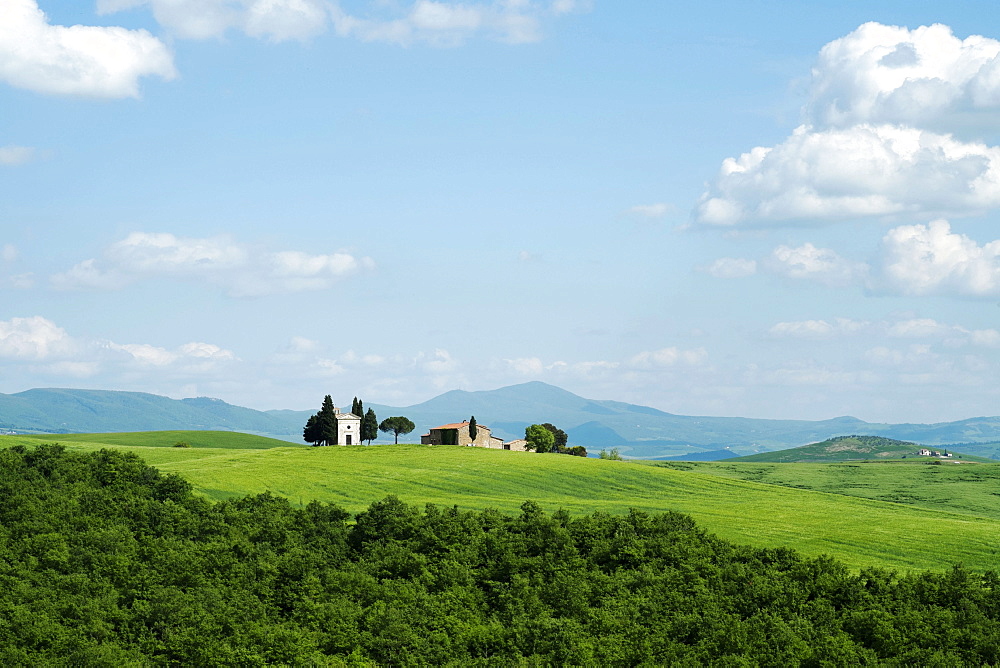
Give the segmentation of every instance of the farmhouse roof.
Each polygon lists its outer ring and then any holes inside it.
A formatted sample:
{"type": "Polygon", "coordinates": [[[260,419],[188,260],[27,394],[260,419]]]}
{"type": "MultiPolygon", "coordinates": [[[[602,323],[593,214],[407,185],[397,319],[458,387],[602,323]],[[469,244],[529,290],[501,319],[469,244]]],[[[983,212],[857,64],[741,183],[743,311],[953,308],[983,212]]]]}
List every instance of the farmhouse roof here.
{"type": "MultiPolygon", "coordinates": [[[[448,429],[458,429],[469,425],[469,421],[464,421],[460,423],[453,423],[442,425],[437,427],[431,428],[431,431],[435,430],[448,429]]],[[[490,429],[483,424],[477,424],[478,427],[483,428],[490,429]]]]}

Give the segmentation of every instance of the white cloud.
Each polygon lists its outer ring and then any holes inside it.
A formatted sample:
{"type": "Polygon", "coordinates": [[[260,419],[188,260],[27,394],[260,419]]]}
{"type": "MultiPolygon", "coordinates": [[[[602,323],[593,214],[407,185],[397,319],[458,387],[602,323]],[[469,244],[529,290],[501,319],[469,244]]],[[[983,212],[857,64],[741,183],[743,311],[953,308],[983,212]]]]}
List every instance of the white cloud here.
{"type": "Polygon", "coordinates": [[[555,2],[548,11],[535,3],[518,0],[497,0],[493,2],[461,3],[417,0],[404,15],[387,18],[363,18],[346,12],[335,3],[330,13],[336,30],[341,36],[352,36],[365,41],[379,41],[403,44],[422,42],[444,46],[459,44],[472,35],[483,34],[508,43],[537,42],[541,37],[541,20],[545,14],[560,15],[579,8],[578,3],[555,2]]]}
{"type": "Polygon", "coordinates": [[[794,247],[782,245],[775,248],[770,257],[764,261],[764,266],[769,272],[795,279],[803,279],[815,281],[825,285],[838,286],[850,285],[866,274],[866,265],[843,258],[831,249],[819,248],[808,242],[800,246],[794,247]]]}
{"type": "Polygon", "coordinates": [[[773,148],[757,147],[737,158],[727,158],[713,187],[704,194],[695,214],[697,222],[712,226],[759,225],[841,220],[858,217],[890,217],[922,215],[963,215],[981,212],[1000,205],[1000,148],[978,143],[963,143],[952,137],[914,128],[865,124],[842,129],[816,130],[805,125],[798,128],[785,142],[773,148]]]}
{"type": "Polygon", "coordinates": [[[435,349],[432,355],[428,356],[422,353],[418,356],[417,361],[418,365],[424,370],[433,374],[443,374],[452,372],[457,369],[458,363],[447,350],[441,349],[435,349]]]}
{"type": "Polygon", "coordinates": [[[538,375],[545,371],[546,367],[540,358],[536,357],[525,358],[505,359],[504,361],[510,369],[520,374],[528,376],[533,376],[538,375]]]}
{"type": "Polygon", "coordinates": [[[277,42],[294,39],[300,40],[312,37],[324,31],[329,24],[325,4],[319,0],[97,0],[98,13],[106,14],[143,6],[150,7],[157,22],[180,38],[203,39],[221,35],[230,29],[237,29],[251,36],[269,39],[277,42]]]}
{"type": "Polygon", "coordinates": [[[777,323],[770,328],[769,332],[772,336],[781,337],[814,339],[828,339],[833,337],[858,333],[868,328],[871,323],[844,318],[836,318],[831,321],[823,320],[815,320],[784,322],[777,323]]]}
{"type": "Polygon", "coordinates": [[[357,13],[347,12],[338,1],[312,0],[98,0],[98,12],[111,13],[139,7],[150,7],[157,22],[180,38],[203,39],[219,36],[230,30],[237,30],[251,36],[277,41],[308,39],[325,31],[331,23],[338,34],[363,40],[407,44],[422,42],[440,45],[456,45],[477,33],[510,43],[534,42],[541,38],[541,20],[587,9],[588,3],[571,0],[556,0],[549,4],[516,0],[495,0],[491,2],[454,2],[434,0],[417,0],[409,4],[381,2],[370,2],[357,13]]]}
{"type": "Polygon", "coordinates": [[[946,220],[937,220],[925,225],[900,226],[889,231],[882,240],[879,265],[871,287],[876,290],[905,295],[959,295],[983,297],[994,297],[1000,294],[1000,239],[982,245],[963,235],[954,233],[946,220]]]}
{"type": "Polygon", "coordinates": [[[703,269],[707,273],[714,277],[726,279],[741,278],[753,275],[757,273],[758,265],[757,261],[750,259],[725,257],[717,259],[703,269]]]}
{"type": "Polygon", "coordinates": [[[294,336],[289,340],[288,349],[292,352],[296,353],[311,352],[317,350],[319,347],[319,342],[300,336],[294,336]]]}
{"type": "Polygon", "coordinates": [[[765,371],[756,376],[754,380],[761,385],[802,386],[811,387],[815,386],[826,387],[856,387],[878,383],[880,379],[878,375],[868,370],[851,370],[811,363],[802,364],[765,371]]]}
{"type": "Polygon", "coordinates": [[[819,248],[808,242],[798,246],[777,246],[768,257],[758,261],[735,258],[720,258],[701,270],[720,278],[741,278],[760,272],[794,279],[814,281],[829,286],[863,285],[873,293],[918,296],[936,295],[992,298],[1000,296],[1000,240],[991,241],[981,245],[967,236],[953,232],[947,220],[939,219],[926,224],[896,226],[884,235],[871,263],[857,261],[842,257],[831,249],[819,248]]]}
{"type": "Polygon", "coordinates": [[[703,363],[708,357],[707,351],[703,348],[684,350],[674,347],[668,347],[653,351],[645,351],[637,354],[629,360],[629,365],[635,368],[646,369],[668,367],[679,365],[697,366],[703,363]]]}
{"type": "Polygon", "coordinates": [[[154,366],[165,366],[170,364],[177,359],[177,355],[165,349],[146,344],[119,344],[109,343],[108,346],[110,350],[123,352],[140,364],[154,366]]]}
{"type": "Polygon", "coordinates": [[[969,345],[988,348],[1000,347],[1000,331],[993,329],[971,330],[959,325],[951,325],[929,318],[917,318],[912,317],[893,320],[865,321],[842,318],[780,322],[772,326],[768,331],[769,336],[780,338],[823,340],[852,336],[864,336],[870,339],[895,339],[924,340],[920,345],[942,344],[947,348],[957,348],[969,345]]]}
{"type": "Polygon", "coordinates": [[[1000,331],[993,329],[985,330],[973,330],[970,334],[970,342],[974,345],[993,348],[1000,347],[1000,331]]]}
{"type": "Polygon", "coordinates": [[[117,289],[139,280],[158,277],[200,280],[220,286],[233,296],[257,296],[330,288],[338,279],[375,267],[372,259],[340,253],[314,255],[296,251],[271,252],[239,244],[225,237],[205,238],[186,238],[163,233],[155,234],[136,232],[111,245],[100,259],[88,259],[51,278],[53,286],[59,289],[117,289]]]}
{"type": "Polygon", "coordinates": [[[18,289],[29,289],[34,286],[35,282],[33,273],[30,272],[26,273],[9,276],[9,279],[12,286],[18,289]]]}
{"type": "Polygon", "coordinates": [[[236,358],[233,352],[224,349],[216,345],[202,342],[192,342],[180,346],[178,350],[181,356],[197,359],[210,360],[234,360],[236,358]]]}
{"type": "Polygon", "coordinates": [[[672,206],[666,203],[656,203],[647,205],[637,205],[628,209],[628,213],[647,218],[662,218],[673,210],[672,206]]]}
{"type": "Polygon", "coordinates": [[[0,79],[13,86],[43,93],[110,98],[137,97],[139,93],[139,78],[155,75],[170,80],[176,75],[170,52],[165,45],[145,30],[127,30],[121,27],[73,26],[52,26],[34,0],[4,0],[0,25],[0,79]]]}
{"type": "Polygon", "coordinates": [[[812,71],[811,98],[807,113],[817,122],[832,127],[845,127],[862,123],[889,123],[948,130],[961,129],[996,131],[1000,106],[1000,42],[976,34],[961,41],[944,25],[921,26],[913,30],[867,22],[851,33],[824,46],[812,71]]]}
{"type": "Polygon", "coordinates": [[[28,163],[35,159],[37,155],[36,149],[29,147],[17,146],[13,146],[0,147],[0,165],[16,166],[28,163]]]}
{"type": "Polygon", "coordinates": [[[12,262],[16,260],[18,256],[17,248],[11,244],[4,244],[0,249],[0,260],[7,262],[12,262]]]}
{"type": "Polygon", "coordinates": [[[6,321],[0,321],[0,357],[30,360],[41,360],[69,353],[76,347],[67,332],[51,321],[41,316],[25,318],[16,317],[6,321]]]}
{"type": "Polygon", "coordinates": [[[858,218],[900,219],[904,217],[977,214],[1000,206],[1000,149],[976,140],[985,133],[993,136],[1000,125],[1000,42],[976,35],[960,41],[943,25],[909,29],[870,23],[823,47],[814,68],[805,120],[784,142],[772,147],[759,146],[735,158],[725,158],[718,176],[699,201],[693,216],[697,223],[712,226],[804,224],[858,218]]]}
{"type": "Polygon", "coordinates": [[[929,344],[913,344],[902,350],[889,348],[884,346],[874,347],[865,353],[866,360],[875,365],[891,367],[899,367],[904,366],[911,367],[939,359],[938,355],[933,352],[929,344]]]}
{"type": "Polygon", "coordinates": [[[147,344],[120,344],[109,342],[105,344],[107,349],[116,352],[123,353],[129,362],[133,362],[142,367],[166,367],[174,365],[185,365],[189,370],[195,366],[200,366],[204,369],[210,367],[211,363],[237,360],[235,354],[216,345],[202,342],[193,342],[182,345],[172,350],[147,344]]]}
{"type": "Polygon", "coordinates": [[[888,327],[887,335],[894,338],[920,338],[937,337],[951,333],[953,329],[935,320],[927,318],[914,318],[893,323],[888,327]]]}

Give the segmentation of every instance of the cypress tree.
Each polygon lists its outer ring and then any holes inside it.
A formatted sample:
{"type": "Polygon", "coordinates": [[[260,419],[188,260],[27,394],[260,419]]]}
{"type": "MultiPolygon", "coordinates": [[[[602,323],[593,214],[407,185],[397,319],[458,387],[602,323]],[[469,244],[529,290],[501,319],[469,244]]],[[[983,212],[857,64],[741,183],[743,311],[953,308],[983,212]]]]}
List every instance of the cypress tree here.
{"type": "Polygon", "coordinates": [[[333,403],[330,395],[326,395],[319,413],[317,415],[319,441],[324,445],[333,445],[337,443],[337,421],[333,403]]]}
{"type": "Polygon", "coordinates": [[[360,417],[364,417],[363,408],[363,402],[356,397],[354,397],[352,405],[351,413],[360,417]]]}
{"type": "Polygon", "coordinates": [[[378,435],[378,421],[373,409],[369,408],[363,418],[361,425],[361,441],[367,440],[370,444],[378,435]]]}
{"type": "Polygon", "coordinates": [[[303,440],[315,446],[319,445],[321,438],[319,434],[319,417],[317,413],[308,418],[307,422],[303,430],[303,440]]]}
{"type": "Polygon", "coordinates": [[[470,437],[473,442],[475,441],[478,433],[478,429],[475,417],[471,416],[469,423],[469,431],[470,437]]]}

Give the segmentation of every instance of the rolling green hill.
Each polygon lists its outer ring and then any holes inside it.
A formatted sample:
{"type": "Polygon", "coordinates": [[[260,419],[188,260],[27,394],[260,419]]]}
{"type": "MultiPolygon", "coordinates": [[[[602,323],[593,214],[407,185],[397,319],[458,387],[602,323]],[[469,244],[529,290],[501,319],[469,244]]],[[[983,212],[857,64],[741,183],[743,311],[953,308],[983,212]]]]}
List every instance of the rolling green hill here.
{"type": "Polygon", "coordinates": [[[726,461],[722,462],[669,462],[648,464],[716,476],[844,495],[989,518],[1000,522],[1000,462],[933,465],[929,458],[909,458],[905,460],[883,461],[874,460],[836,463],[775,463],[726,461]]]}
{"type": "MultiPolygon", "coordinates": [[[[180,442],[187,443],[191,448],[256,449],[264,449],[290,446],[287,441],[238,432],[212,431],[175,430],[169,431],[127,432],[71,434],[38,434],[24,435],[24,438],[46,443],[55,442],[66,444],[72,443],[125,446],[158,447],[172,447],[180,442]]],[[[308,447],[303,443],[302,447],[308,447]]]]}
{"type": "MultiPolygon", "coordinates": [[[[632,508],[654,512],[673,510],[689,514],[709,530],[731,540],[766,547],[791,546],[808,555],[831,554],[855,568],[870,566],[940,570],[957,561],[980,571],[1000,566],[1000,535],[996,531],[996,518],[969,511],[914,506],[724,477],[695,470],[681,471],[659,465],[458,447],[396,446],[315,448],[287,447],[254,450],[198,447],[182,448],[106,444],[102,447],[128,448],[165,472],[178,472],[209,498],[221,499],[268,491],[302,504],[316,498],[356,512],[391,493],[413,504],[432,503],[469,509],[495,508],[513,512],[527,499],[535,500],[548,510],[623,513],[632,508]]],[[[38,438],[0,437],[0,445],[40,442],[38,438]]],[[[66,447],[93,450],[103,446],[99,442],[65,442],[66,447]]]]}
{"type": "MultiPolygon", "coordinates": [[[[876,436],[851,435],[837,437],[795,448],[761,453],[728,459],[729,462],[766,462],[779,463],[802,462],[839,462],[853,460],[919,458],[918,451],[925,446],[914,443],[876,436]]],[[[991,461],[985,458],[952,453],[952,461],[991,461]]]]}

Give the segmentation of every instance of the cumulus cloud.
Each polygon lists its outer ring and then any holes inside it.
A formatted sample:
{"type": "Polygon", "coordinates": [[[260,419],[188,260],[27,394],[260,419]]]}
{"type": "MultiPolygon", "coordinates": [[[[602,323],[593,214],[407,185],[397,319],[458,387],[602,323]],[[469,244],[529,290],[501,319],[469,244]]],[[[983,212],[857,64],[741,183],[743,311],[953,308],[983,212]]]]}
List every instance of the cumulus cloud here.
{"type": "Polygon", "coordinates": [[[903,225],[892,228],[884,235],[870,262],[858,261],[843,257],[831,249],[819,248],[808,242],[798,246],[779,245],[763,260],[721,258],[703,269],[718,278],[740,278],[758,273],[777,275],[793,279],[814,281],[829,286],[861,285],[874,294],[917,296],[931,295],[961,297],[992,298],[1000,296],[1000,239],[981,244],[965,235],[953,232],[948,220],[938,219],[927,224],[903,225]]]}
{"type": "Polygon", "coordinates": [[[812,280],[829,286],[841,286],[853,284],[867,273],[867,266],[863,263],[856,262],[842,257],[831,249],[818,248],[809,242],[797,247],[782,245],[775,248],[771,255],[764,263],[765,267],[769,272],[795,279],[812,280]]]}
{"type": "Polygon", "coordinates": [[[1000,294],[1000,239],[981,245],[964,235],[954,233],[946,220],[937,220],[925,225],[899,226],[889,231],[882,239],[877,276],[873,280],[873,288],[881,291],[906,295],[960,295],[982,297],[994,297],[1000,294]]]}
{"type": "Polygon", "coordinates": [[[35,0],[5,0],[0,23],[0,79],[13,86],[43,93],[108,98],[138,97],[140,78],[153,75],[171,80],[176,74],[170,52],[164,44],[145,30],[128,30],[120,27],[68,26],[51,25],[35,0]]]}
{"type": "Polygon", "coordinates": [[[897,219],[928,216],[977,214],[1000,206],[1000,149],[977,139],[984,131],[995,133],[1000,117],[1000,42],[976,35],[959,41],[946,26],[936,25],[913,30],[870,23],[822,48],[814,68],[805,121],[784,142],[772,147],[759,146],[747,152],[724,160],[719,174],[700,199],[692,217],[704,226],[758,226],[826,223],[853,218],[897,219]]]}
{"type": "Polygon", "coordinates": [[[0,321],[0,357],[12,358],[24,360],[42,360],[70,353],[75,347],[67,332],[51,321],[41,316],[23,318],[16,317],[6,321],[0,321]]]}
{"type": "Polygon", "coordinates": [[[165,233],[148,233],[136,232],[111,245],[100,259],[90,258],[51,278],[52,285],[59,289],[118,289],[139,280],[151,278],[165,278],[202,280],[219,286],[234,296],[258,296],[329,288],[339,279],[374,266],[372,259],[341,252],[329,254],[309,254],[297,251],[267,251],[237,243],[226,237],[202,238],[187,238],[165,233]]]}
{"type": "Polygon", "coordinates": [[[0,165],[15,166],[25,164],[34,160],[38,153],[36,149],[29,147],[17,146],[13,146],[0,147],[0,165]]]}
{"type": "Polygon", "coordinates": [[[780,224],[840,220],[859,217],[896,217],[904,215],[960,215],[981,212],[1000,205],[1000,148],[958,141],[952,137],[914,128],[866,124],[840,129],[818,130],[802,125],[783,143],[773,148],[757,147],[737,158],[726,158],[713,188],[704,195],[694,215],[701,224],[717,226],[780,224]]]}
{"type": "Polygon", "coordinates": [[[4,262],[12,262],[16,260],[18,256],[17,248],[11,244],[3,244],[0,248],[0,259],[4,262]]]}
{"type": "Polygon", "coordinates": [[[824,46],[812,71],[812,83],[808,113],[817,122],[830,127],[847,127],[862,123],[889,123],[951,131],[968,129],[995,132],[1000,108],[1000,42],[976,34],[963,40],[956,37],[948,26],[938,24],[912,29],[867,22],[851,33],[824,46]]]}

